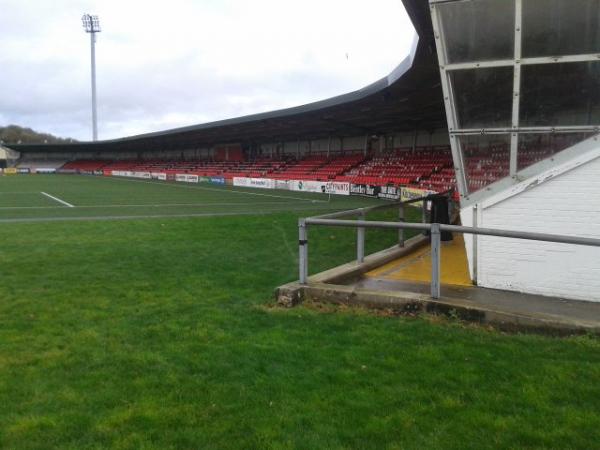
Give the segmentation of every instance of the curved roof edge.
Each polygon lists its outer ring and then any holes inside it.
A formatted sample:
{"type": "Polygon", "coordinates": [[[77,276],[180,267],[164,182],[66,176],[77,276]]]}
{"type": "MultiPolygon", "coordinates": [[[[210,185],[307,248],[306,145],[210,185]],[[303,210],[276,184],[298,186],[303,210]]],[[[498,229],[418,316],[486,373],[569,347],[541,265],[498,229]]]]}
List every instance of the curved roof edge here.
{"type": "Polygon", "coordinates": [[[362,99],[381,91],[389,87],[398,80],[412,67],[420,37],[415,33],[410,53],[390,74],[358,90],[302,105],[243,116],[213,121],[200,124],[174,128],[167,130],[129,136],[122,138],[99,141],[105,143],[119,141],[126,141],[135,139],[150,138],[157,136],[163,136],[171,134],[182,133],[245,123],[271,119],[319,111],[332,106],[336,106],[362,99]]]}
{"type": "Polygon", "coordinates": [[[226,126],[290,116],[306,113],[316,112],[333,106],[337,106],[363,99],[379,92],[389,87],[398,80],[412,67],[415,57],[419,40],[419,35],[415,32],[410,52],[398,66],[388,75],[360,89],[325,99],[297,106],[271,111],[246,115],[228,119],[224,119],[200,124],[181,127],[155,132],[146,133],[114,139],[97,141],[96,142],[88,141],[78,142],[82,144],[86,144],[120,142],[195,131],[226,126]]]}

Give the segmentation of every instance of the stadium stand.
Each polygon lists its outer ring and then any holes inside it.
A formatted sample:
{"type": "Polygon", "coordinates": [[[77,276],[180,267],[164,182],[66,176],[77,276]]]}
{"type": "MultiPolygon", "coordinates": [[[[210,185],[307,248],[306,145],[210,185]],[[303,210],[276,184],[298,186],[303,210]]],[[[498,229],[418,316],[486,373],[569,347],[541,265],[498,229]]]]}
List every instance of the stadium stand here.
{"type": "MultiPolygon", "coordinates": [[[[469,182],[469,192],[475,192],[509,175],[510,167],[510,145],[502,143],[491,143],[485,146],[468,146],[464,149],[465,165],[469,182]]],[[[579,140],[583,141],[584,137],[576,136],[553,136],[552,140],[541,135],[521,141],[517,152],[518,168],[522,169],[549,158],[574,144],[579,140]]],[[[442,179],[448,181],[449,172],[445,172],[446,176],[442,179]]],[[[434,180],[443,178],[435,176],[430,177],[434,180]]]]}
{"type": "Polygon", "coordinates": [[[103,170],[115,170],[149,172],[161,172],[169,174],[182,173],[187,173],[202,176],[221,176],[225,178],[242,177],[263,177],[268,175],[286,165],[286,161],[282,160],[258,159],[252,162],[240,162],[236,161],[232,162],[197,160],[184,161],[172,160],[117,161],[108,162],[103,168],[103,170]]]}
{"type": "Polygon", "coordinates": [[[347,155],[329,158],[322,155],[312,155],[281,169],[273,174],[272,178],[286,180],[308,180],[323,181],[336,180],[340,176],[365,160],[365,156],[361,155],[347,155]]]}
{"type": "MultiPolygon", "coordinates": [[[[450,150],[446,145],[439,147],[423,147],[415,149],[397,149],[386,154],[369,157],[359,154],[353,154],[329,157],[325,155],[310,155],[297,161],[290,157],[286,159],[259,158],[252,161],[161,160],[105,161],[85,160],[73,161],[64,165],[63,169],[90,171],[96,170],[115,171],[159,172],[169,174],[191,174],[208,177],[217,176],[229,179],[236,177],[267,178],[285,180],[337,181],[384,186],[389,184],[400,185],[411,185],[431,190],[444,191],[454,188],[455,179],[450,150]]],[[[472,163],[480,166],[486,161],[482,158],[472,163]]]]}
{"type": "Polygon", "coordinates": [[[398,149],[388,154],[376,156],[351,169],[343,175],[335,179],[339,181],[347,181],[358,184],[385,185],[389,184],[404,185],[417,184],[423,180],[444,169],[453,168],[452,159],[449,147],[437,148],[419,148],[414,151],[407,149],[398,149]]]}
{"type": "Polygon", "coordinates": [[[364,155],[350,155],[348,156],[343,156],[329,160],[326,164],[315,170],[311,175],[315,177],[316,180],[321,181],[336,179],[359,165],[367,159],[364,155]]]}
{"type": "Polygon", "coordinates": [[[510,150],[508,144],[491,144],[486,147],[468,147],[464,149],[466,171],[468,176],[469,188],[469,192],[475,192],[504,177],[508,176],[509,172],[510,156],[510,150]]]}
{"type": "Polygon", "coordinates": [[[445,192],[451,190],[456,189],[456,179],[455,172],[453,168],[444,167],[436,173],[432,173],[429,177],[421,180],[415,185],[419,188],[438,192],[445,192]]]}
{"type": "Polygon", "coordinates": [[[324,166],[328,163],[328,159],[326,156],[316,155],[311,155],[289,165],[273,174],[273,179],[290,180],[304,180],[315,179],[314,175],[315,171],[324,166]]]}
{"type": "Polygon", "coordinates": [[[30,160],[26,161],[22,161],[15,166],[18,168],[26,168],[34,171],[41,168],[48,169],[57,169],[65,164],[65,160],[30,160]]]}
{"type": "Polygon", "coordinates": [[[61,167],[61,169],[70,170],[85,171],[89,171],[100,170],[107,165],[109,161],[101,160],[77,160],[68,162],[61,167]]]}
{"type": "Polygon", "coordinates": [[[548,158],[577,143],[586,139],[592,135],[583,133],[582,134],[550,135],[534,135],[521,140],[518,151],[518,168],[522,169],[548,158]]]}
{"type": "MultiPolygon", "coordinates": [[[[399,148],[366,156],[362,153],[353,152],[328,156],[324,154],[312,154],[297,160],[291,155],[279,157],[259,157],[251,161],[193,160],[162,160],[158,159],[144,160],[79,160],[68,162],[61,168],[82,172],[119,170],[123,171],[156,172],[171,174],[192,174],[205,177],[221,177],[230,180],[236,177],[265,178],[284,180],[336,181],[379,186],[392,185],[409,186],[439,192],[457,189],[450,146],[429,146],[431,147],[399,148]]],[[[483,145],[476,143],[465,145],[464,156],[469,192],[475,192],[507,176],[509,172],[510,151],[509,144],[502,142],[493,142],[483,145]]],[[[573,138],[556,136],[549,140],[535,135],[519,144],[518,159],[519,169],[524,168],[550,157],[573,144],[573,138]]],[[[47,161],[37,163],[33,162],[23,163],[23,167],[51,167],[47,161]]],[[[59,162],[52,167],[60,167],[59,162]]]]}
{"type": "Polygon", "coordinates": [[[221,164],[230,164],[222,171],[222,176],[227,179],[235,177],[243,177],[260,178],[264,177],[271,178],[274,172],[285,168],[289,160],[282,159],[260,158],[251,162],[223,163],[221,164]]]}

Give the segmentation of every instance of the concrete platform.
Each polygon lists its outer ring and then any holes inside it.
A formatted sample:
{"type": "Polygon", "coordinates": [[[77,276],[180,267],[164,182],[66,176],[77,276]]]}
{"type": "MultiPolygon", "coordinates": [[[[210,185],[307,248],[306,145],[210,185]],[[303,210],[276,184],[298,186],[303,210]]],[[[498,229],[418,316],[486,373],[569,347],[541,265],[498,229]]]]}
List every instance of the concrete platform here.
{"type": "Polygon", "coordinates": [[[472,286],[465,274],[465,268],[460,263],[463,257],[460,252],[462,240],[457,239],[452,243],[447,243],[442,251],[442,264],[447,266],[445,274],[442,266],[442,294],[440,299],[432,299],[430,295],[428,255],[428,240],[422,237],[415,237],[403,248],[395,247],[367,257],[364,263],[349,263],[310,277],[307,284],[292,283],[277,288],[276,295],[279,305],[291,307],[306,301],[324,302],[390,310],[400,313],[415,313],[424,312],[445,314],[484,324],[491,324],[503,330],[518,331],[532,331],[559,334],[591,333],[600,334],[600,303],[578,301],[489,289],[472,286]]]}
{"type": "MultiPolygon", "coordinates": [[[[552,328],[563,328],[567,330],[580,330],[600,332],[600,303],[580,301],[483,288],[472,286],[447,285],[442,285],[442,297],[439,302],[450,308],[454,307],[464,309],[505,315],[509,317],[526,319],[531,324],[538,322],[543,326],[553,323],[552,328]]],[[[372,277],[365,277],[349,285],[360,292],[362,290],[384,292],[409,292],[428,296],[430,287],[428,283],[420,283],[388,280],[372,277]]]]}

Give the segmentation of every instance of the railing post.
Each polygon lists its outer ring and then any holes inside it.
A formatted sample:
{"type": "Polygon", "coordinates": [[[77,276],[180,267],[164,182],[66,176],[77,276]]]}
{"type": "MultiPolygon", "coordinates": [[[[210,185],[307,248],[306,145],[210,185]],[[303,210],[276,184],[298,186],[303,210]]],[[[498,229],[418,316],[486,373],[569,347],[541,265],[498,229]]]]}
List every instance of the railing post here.
{"type": "MultiPolygon", "coordinates": [[[[398,232],[398,243],[399,247],[404,247],[405,245],[405,236],[404,229],[400,228],[398,232]]],[[[405,207],[404,203],[401,203],[399,207],[399,222],[405,222],[405,207]]]]}
{"type": "Polygon", "coordinates": [[[441,237],[440,224],[435,223],[431,225],[431,262],[432,266],[431,277],[431,294],[432,298],[436,299],[440,298],[441,292],[440,280],[441,262],[441,237]]]}
{"type": "MultiPolygon", "coordinates": [[[[357,263],[364,263],[365,249],[365,227],[357,227],[357,263]]],[[[365,213],[362,209],[358,215],[358,220],[365,220],[365,213]]]]}
{"type": "Polygon", "coordinates": [[[423,200],[422,203],[422,223],[427,223],[427,205],[428,201],[427,200],[423,200]]]}
{"type": "Polygon", "coordinates": [[[307,225],[305,219],[299,219],[299,280],[301,284],[306,284],[308,276],[308,238],[307,225]]]}
{"type": "MultiPolygon", "coordinates": [[[[472,257],[473,279],[473,284],[477,286],[478,280],[478,235],[473,233],[472,237],[473,241],[472,248],[473,253],[472,257]]],[[[478,226],[478,206],[476,203],[473,207],[473,227],[475,230],[478,226]]]]}

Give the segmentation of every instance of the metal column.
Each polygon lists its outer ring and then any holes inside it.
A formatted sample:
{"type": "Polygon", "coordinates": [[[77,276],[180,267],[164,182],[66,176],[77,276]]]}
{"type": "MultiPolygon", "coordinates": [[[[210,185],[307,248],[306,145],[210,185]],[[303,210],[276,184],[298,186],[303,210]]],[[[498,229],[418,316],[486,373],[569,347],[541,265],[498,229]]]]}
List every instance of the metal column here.
{"type": "MultiPolygon", "coordinates": [[[[404,230],[403,228],[399,228],[398,233],[398,243],[399,247],[404,247],[405,245],[405,235],[404,230]]],[[[402,202],[399,207],[399,222],[405,222],[405,206],[402,202]]]]}
{"type": "Polygon", "coordinates": [[[299,280],[301,284],[306,284],[308,277],[308,236],[307,227],[305,219],[300,219],[299,222],[299,280]]]}
{"type": "MultiPolygon", "coordinates": [[[[472,256],[473,278],[473,283],[477,286],[478,278],[478,235],[474,233],[472,237],[473,241],[472,248],[473,253],[472,256]]],[[[478,226],[479,220],[478,221],[479,208],[476,203],[473,207],[473,227],[475,230],[478,226]]]]}
{"type": "Polygon", "coordinates": [[[519,136],[517,132],[520,124],[520,101],[521,79],[522,34],[522,0],[515,0],[516,11],[515,14],[514,49],[514,56],[515,60],[514,67],[513,95],[512,112],[512,124],[513,132],[511,133],[510,156],[509,170],[510,176],[515,177],[518,171],[518,148],[519,136]]]}
{"type": "Polygon", "coordinates": [[[96,43],[95,33],[90,33],[91,53],[91,70],[92,104],[93,141],[97,141],[97,137],[98,133],[97,128],[97,110],[96,87],[96,75],[95,52],[95,41],[96,43]]]}
{"type": "Polygon", "coordinates": [[[440,224],[435,223],[431,227],[431,262],[432,266],[431,277],[431,296],[436,299],[440,298],[441,292],[440,274],[441,270],[441,237],[440,224]]]}
{"type": "MultiPolygon", "coordinates": [[[[364,263],[365,247],[365,236],[366,232],[365,227],[357,227],[357,263],[364,263]]],[[[358,220],[365,221],[365,215],[364,211],[361,211],[358,216],[358,220]]]]}

